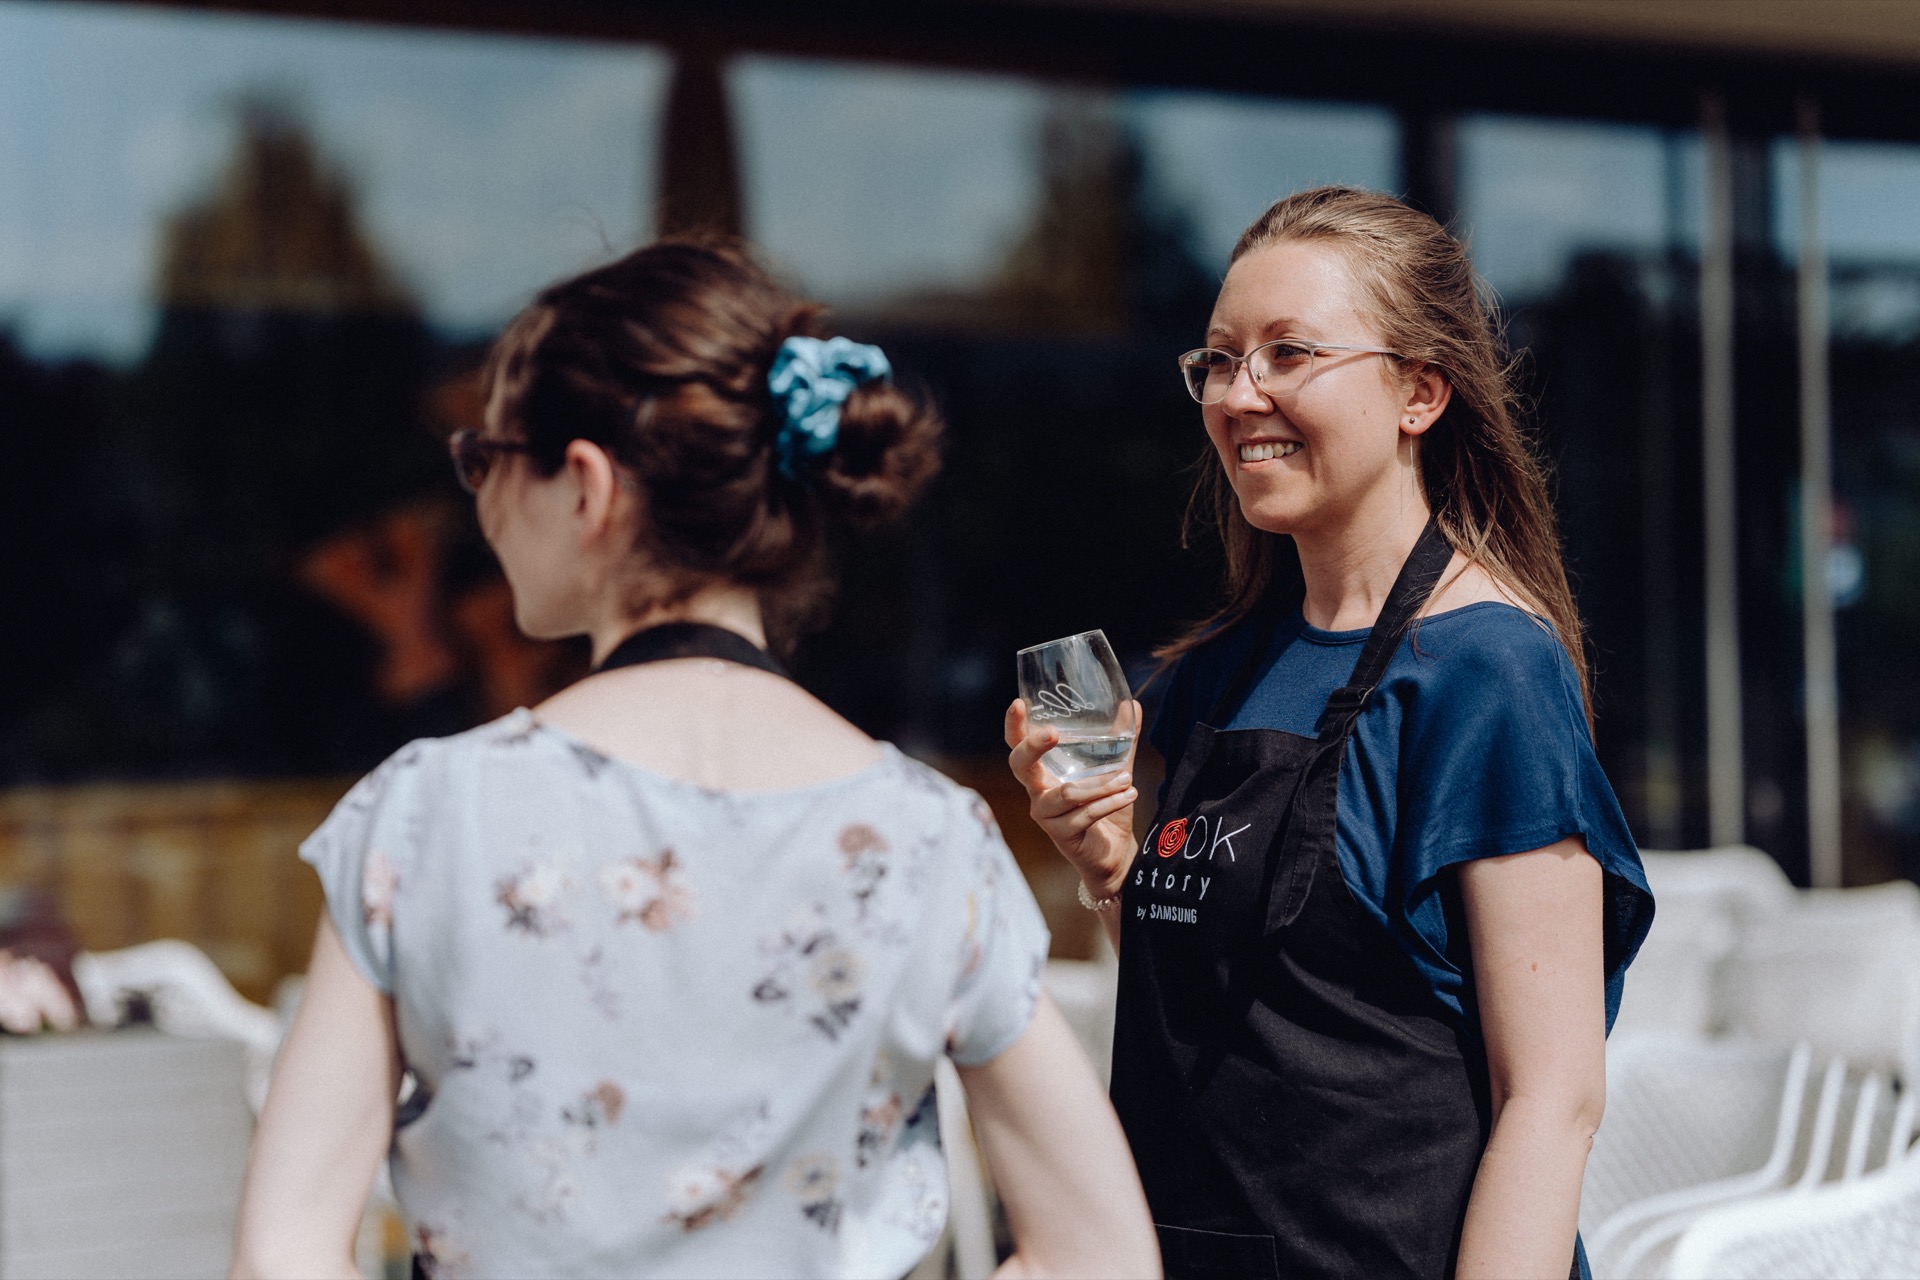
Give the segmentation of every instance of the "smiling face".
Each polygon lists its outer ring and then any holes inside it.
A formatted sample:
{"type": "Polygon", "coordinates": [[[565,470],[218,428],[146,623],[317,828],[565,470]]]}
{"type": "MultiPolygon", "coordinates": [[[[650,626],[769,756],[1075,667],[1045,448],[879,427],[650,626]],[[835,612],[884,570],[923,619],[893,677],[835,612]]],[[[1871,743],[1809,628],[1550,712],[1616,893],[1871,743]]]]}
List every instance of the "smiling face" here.
{"type": "MultiPolygon", "coordinates": [[[[1361,522],[1395,518],[1420,500],[1415,442],[1445,406],[1444,384],[1432,375],[1409,378],[1391,356],[1324,350],[1298,387],[1275,396],[1261,390],[1242,367],[1223,402],[1202,407],[1205,426],[1246,519],[1257,529],[1303,537],[1336,534],[1361,522]]],[[[1368,347],[1389,346],[1362,304],[1361,292],[1341,251],[1323,242],[1281,241],[1247,253],[1232,265],[1215,305],[1206,343],[1240,356],[1274,339],[1368,347]]]]}

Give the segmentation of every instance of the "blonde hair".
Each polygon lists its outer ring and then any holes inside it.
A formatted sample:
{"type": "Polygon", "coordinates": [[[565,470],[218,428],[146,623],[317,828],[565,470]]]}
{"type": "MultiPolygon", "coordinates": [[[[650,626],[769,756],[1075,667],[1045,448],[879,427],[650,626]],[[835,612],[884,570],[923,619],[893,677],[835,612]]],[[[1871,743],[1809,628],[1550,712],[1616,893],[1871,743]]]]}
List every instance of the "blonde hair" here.
{"type": "MultiPolygon", "coordinates": [[[[1593,721],[1583,628],[1573,601],[1542,467],[1521,431],[1513,370],[1488,291],[1474,273],[1464,245],[1428,216],[1389,196],[1347,187],[1325,185],[1277,201],[1241,235],[1231,260],[1280,242],[1322,243],[1341,251],[1372,312],[1384,345],[1399,353],[1404,368],[1433,367],[1453,388],[1448,408],[1419,441],[1418,483],[1449,542],[1546,617],[1574,665],[1589,724],[1593,721]]],[[[1256,529],[1244,518],[1221,463],[1205,460],[1188,509],[1188,531],[1203,518],[1212,524],[1225,549],[1227,600],[1222,608],[1156,653],[1169,662],[1221,629],[1250,615],[1264,602],[1297,601],[1305,590],[1292,538],[1256,529]]]]}

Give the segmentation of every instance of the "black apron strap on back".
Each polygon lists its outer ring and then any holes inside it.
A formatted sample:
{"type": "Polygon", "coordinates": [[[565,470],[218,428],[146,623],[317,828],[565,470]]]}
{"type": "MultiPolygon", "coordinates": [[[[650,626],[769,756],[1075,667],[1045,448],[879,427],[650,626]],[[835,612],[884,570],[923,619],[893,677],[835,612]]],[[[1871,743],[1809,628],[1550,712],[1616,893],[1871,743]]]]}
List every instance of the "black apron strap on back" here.
{"type": "Polygon", "coordinates": [[[699,622],[672,622],[646,628],[627,637],[594,669],[595,673],[653,662],[696,657],[710,658],[753,667],[791,680],[789,673],[767,653],[739,634],[725,628],[699,622]]]}
{"type": "Polygon", "coordinates": [[[1331,693],[1316,730],[1324,742],[1344,736],[1380,681],[1402,637],[1423,608],[1454,553],[1434,515],[1430,519],[1402,567],[1375,622],[1347,684],[1331,693]]]}

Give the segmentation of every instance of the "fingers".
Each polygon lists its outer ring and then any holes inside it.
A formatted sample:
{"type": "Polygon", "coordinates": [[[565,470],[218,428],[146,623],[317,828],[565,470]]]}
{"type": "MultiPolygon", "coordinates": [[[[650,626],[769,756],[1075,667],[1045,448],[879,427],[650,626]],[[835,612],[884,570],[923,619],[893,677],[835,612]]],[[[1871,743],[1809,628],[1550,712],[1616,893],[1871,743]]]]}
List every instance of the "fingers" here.
{"type": "Polygon", "coordinates": [[[1045,822],[1044,827],[1050,837],[1057,842],[1077,840],[1091,827],[1109,817],[1125,810],[1138,800],[1138,790],[1130,785],[1117,791],[1081,805],[1045,822]]]}
{"type": "Polygon", "coordinates": [[[1132,790],[1130,773],[1123,771],[1090,779],[1062,784],[1042,791],[1034,796],[1031,808],[1032,816],[1038,821],[1046,822],[1081,809],[1091,803],[1103,801],[1117,793],[1132,790]]]}
{"type": "Polygon", "coordinates": [[[1059,732],[1049,726],[1030,731],[1014,745],[1009,757],[1010,768],[1031,796],[1057,784],[1056,780],[1042,762],[1042,757],[1059,742],[1059,732]]]}
{"type": "Polygon", "coordinates": [[[1009,748],[1016,747],[1028,732],[1027,707],[1023,699],[1016,698],[1009,705],[1004,717],[1003,730],[1004,741],[1009,748]]]}

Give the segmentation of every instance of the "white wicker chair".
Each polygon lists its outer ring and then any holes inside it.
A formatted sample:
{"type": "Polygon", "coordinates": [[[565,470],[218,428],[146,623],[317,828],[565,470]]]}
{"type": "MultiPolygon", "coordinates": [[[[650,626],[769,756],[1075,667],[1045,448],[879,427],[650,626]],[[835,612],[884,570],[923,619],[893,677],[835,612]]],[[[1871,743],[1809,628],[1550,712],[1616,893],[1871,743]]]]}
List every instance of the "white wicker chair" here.
{"type": "MultiPolygon", "coordinates": [[[[1920,1277],[1920,1160],[1906,1158],[1904,1133],[1895,1130],[1893,1158],[1880,1170],[1813,1190],[1767,1196],[1707,1212],[1691,1223],[1678,1241],[1665,1274],[1675,1280],[1846,1280],[1856,1277],[1920,1277]]],[[[1901,1107],[1910,1125],[1913,1108],[1901,1107]]]]}
{"type": "Polygon", "coordinates": [[[1818,1052],[1846,1057],[1853,1064],[1896,1072],[1908,1084],[1920,1079],[1920,887],[1902,880],[1873,888],[1800,892],[1786,909],[1771,916],[1764,927],[1745,929],[1725,970],[1728,1030],[1744,1035],[1782,1042],[1808,1041],[1818,1052]]]}
{"type": "MultiPolygon", "coordinates": [[[[1657,1280],[1665,1275],[1677,1242],[1694,1221],[1726,1203],[1738,1203],[1771,1189],[1723,1184],[1691,1188],[1677,1196],[1658,1198],[1644,1206],[1662,1212],[1625,1233],[1604,1259],[1604,1274],[1622,1280],[1657,1280]]],[[[1802,1111],[1787,1172],[1789,1192],[1804,1193],[1830,1177],[1838,1178],[1847,1154],[1835,1141],[1844,1113],[1850,1115],[1849,1104],[1857,1101],[1858,1081],[1851,1083],[1844,1060],[1832,1059],[1821,1077],[1813,1107],[1802,1111]]]]}
{"type": "Polygon", "coordinates": [[[1776,863],[1765,854],[1743,845],[1686,852],[1643,852],[1642,859],[1658,905],[1653,927],[1636,957],[1615,1028],[1616,1034],[1655,1032],[1704,1035],[1720,1030],[1725,1022],[1723,969],[1742,931],[1789,904],[1794,891],[1776,863]]]}
{"type": "Polygon", "coordinates": [[[1709,1042],[1647,1036],[1617,1041],[1609,1050],[1607,1111],[1586,1168],[1579,1222],[1597,1275],[1618,1274],[1607,1263],[1642,1230],[1672,1213],[1776,1188],[1786,1182],[1799,1136],[1810,1062],[1808,1047],[1709,1042]]]}

